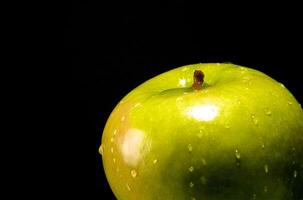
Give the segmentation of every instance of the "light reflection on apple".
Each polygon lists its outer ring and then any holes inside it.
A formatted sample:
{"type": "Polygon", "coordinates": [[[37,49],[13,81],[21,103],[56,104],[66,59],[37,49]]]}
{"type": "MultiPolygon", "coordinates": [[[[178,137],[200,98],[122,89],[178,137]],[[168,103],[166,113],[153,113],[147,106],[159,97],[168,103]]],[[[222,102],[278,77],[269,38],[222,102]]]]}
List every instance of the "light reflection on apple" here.
{"type": "Polygon", "coordinates": [[[208,104],[206,105],[202,105],[194,106],[190,108],[187,110],[187,114],[191,117],[195,118],[196,120],[203,121],[209,121],[214,119],[218,114],[218,107],[212,104],[208,104]]]}
{"type": "Polygon", "coordinates": [[[144,132],[138,129],[134,129],[134,128],[128,130],[123,139],[122,145],[121,146],[121,150],[124,162],[130,166],[134,166],[133,167],[137,165],[142,157],[142,150],[145,136],[144,132]]]}

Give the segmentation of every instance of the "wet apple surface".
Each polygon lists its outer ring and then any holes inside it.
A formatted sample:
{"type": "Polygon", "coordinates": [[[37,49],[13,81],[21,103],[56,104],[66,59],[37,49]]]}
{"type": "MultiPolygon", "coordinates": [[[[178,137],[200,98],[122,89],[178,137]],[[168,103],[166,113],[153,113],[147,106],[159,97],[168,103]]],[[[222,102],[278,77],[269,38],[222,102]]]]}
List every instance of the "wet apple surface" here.
{"type": "Polygon", "coordinates": [[[106,175],[112,189],[118,200],[135,200],[139,199],[150,200],[224,200],[228,199],[299,200],[303,199],[303,129],[303,112],[301,106],[290,92],[281,84],[261,72],[252,69],[231,64],[221,64],[212,63],[204,64],[187,65],[164,73],[149,80],[138,87],[125,96],[112,112],[104,128],[100,150],[106,175]],[[202,77],[197,76],[196,72],[204,73],[202,77]],[[198,80],[198,85],[193,84],[198,80]]]}

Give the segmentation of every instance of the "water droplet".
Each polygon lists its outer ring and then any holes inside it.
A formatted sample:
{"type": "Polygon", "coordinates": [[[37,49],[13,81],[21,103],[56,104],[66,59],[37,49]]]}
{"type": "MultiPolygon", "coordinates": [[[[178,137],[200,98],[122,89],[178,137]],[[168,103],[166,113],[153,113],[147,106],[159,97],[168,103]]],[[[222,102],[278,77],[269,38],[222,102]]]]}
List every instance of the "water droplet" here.
{"type": "Polygon", "coordinates": [[[194,183],[192,182],[191,181],[189,185],[191,188],[194,187],[194,183]]]}
{"type": "Polygon", "coordinates": [[[183,72],[188,70],[188,67],[185,67],[180,70],[183,72]]]}
{"type": "Polygon", "coordinates": [[[133,178],[137,177],[137,171],[133,169],[132,171],[131,169],[131,175],[133,178]]]}
{"type": "Polygon", "coordinates": [[[110,150],[111,152],[112,154],[114,150],[112,146],[110,150]]]}
{"type": "Polygon", "coordinates": [[[273,113],[267,108],[265,108],[264,111],[265,115],[269,116],[273,113]]]}
{"type": "Polygon", "coordinates": [[[194,170],[194,167],[192,166],[190,166],[188,170],[191,172],[195,171],[194,170]]]}
{"type": "Polygon", "coordinates": [[[179,86],[184,87],[186,84],[186,79],[180,79],[179,82],[179,86]]]}
{"type": "Polygon", "coordinates": [[[191,152],[192,152],[193,148],[191,144],[188,144],[188,151],[191,152]]]}
{"type": "Polygon", "coordinates": [[[264,186],[264,192],[267,192],[268,190],[267,186],[264,186]]]}
{"type": "Polygon", "coordinates": [[[99,149],[99,153],[103,156],[103,151],[104,153],[103,149],[103,145],[102,143],[99,149]]]}
{"type": "Polygon", "coordinates": [[[115,129],[113,133],[114,137],[117,133],[117,130],[115,129]]]}
{"type": "Polygon", "coordinates": [[[292,102],[288,101],[288,104],[290,105],[294,104],[292,102]]]}
{"type": "Polygon", "coordinates": [[[206,160],[203,158],[201,160],[203,165],[206,166],[207,164],[206,160]]]}
{"type": "Polygon", "coordinates": [[[225,128],[228,129],[230,128],[230,125],[229,124],[225,124],[225,128]]]}
{"type": "Polygon", "coordinates": [[[251,118],[253,122],[257,127],[258,124],[258,120],[255,115],[256,114],[251,114],[251,118]]]}
{"type": "Polygon", "coordinates": [[[126,184],[126,187],[128,191],[131,191],[131,189],[129,185],[130,184],[126,184]]]}
{"type": "Polygon", "coordinates": [[[279,83],[281,87],[285,88],[284,84],[280,83],[279,83]]]}
{"type": "Polygon", "coordinates": [[[206,181],[207,182],[205,177],[203,175],[202,177],[201,175],[200,180],[203,185],[206,185],[206,181]]]}
{"type": "Polygon", "coordinates": [[[240,153],[236,148],[235,153],[235,155],[236,159],[240,159],[241,157],[240,153]]]}
{"type": "Polygon", "coordinates": [[[265,173],[268,173],[269,169],[268,171],[268,165],[266,165],[268,164],[264,165],[264,169],[265,173]]]}
{"type": "Polygon", "coordinates": [[[236,148],[235,152],[236,164],[239,168],[240,164],[240,161],[241,157],[240,153],[236,148]]]}
{"type": "Polygon", "coordinates": [[[114,138],[113,137],[109,140],[112,142],[114,142],[114,138]]]}
{"type": "Polygon", "coordinates": [[[156,159],[152,161],[154,162],[153,163],[155,164],[159,161],[156,159]]]}
{"type": "Polygon", "coordinates": [[[134,105],[135,108],[141,106],[141,102],[140,104],[139,102],[134,105]]]}
{"type": "Polygon", "coordinates": [[[296,178],[298,174],[297,170],[294,170],[293,175],[294,178],[296,178]]]}
{"type": "Polygon", "coordinates": [[[265,149],[265,145],[263,143],[262,147],[263,151],[265,149]]]}
{"type": "Polygon", "coordinates": [[[114,164],[116,161],[116,159],[114,157],[113,160],[114,164]]]}
{"type": "Polygon", "coordinates": [[[121,121],[124,121],[125,120],[125,116],[122,116],[121,119],[121,121]]]}

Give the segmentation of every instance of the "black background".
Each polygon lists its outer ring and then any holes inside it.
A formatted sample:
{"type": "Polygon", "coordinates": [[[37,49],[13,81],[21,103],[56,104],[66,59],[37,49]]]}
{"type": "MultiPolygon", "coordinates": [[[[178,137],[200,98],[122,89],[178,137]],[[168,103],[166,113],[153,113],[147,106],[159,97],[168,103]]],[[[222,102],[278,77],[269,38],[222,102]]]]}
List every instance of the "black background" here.
{"type": "Polygon", "coordinates": [[[204,62],[229,62],[257,69],[267,74],[282,83],[292,92],[299,102],[302,102],[302,80],[301,76],[302,43],[300,25],[299,6],[271,4],[270,6],[249,4],[229,6],[221,4],[211,5],[201,4],[191,5],[182,1],[172,1],[156,5],[147,3],[143,5],[113,2],[112,4],[96,3],[74,3],[67,6],[64,37],[64,45],[71,68],[73,99],[71,103],[73,107],[73,129],[70,142],[74,144],[68,159],[70,164],[67,168],[70,190],[69,195],[83,195],[90,199],[115,199],[106,180],[98,150],[100,144],[102,132],[107,118],[114,107],[120,99],[135,87],[146,80],[163,72],[183,65],[204,62]]]}

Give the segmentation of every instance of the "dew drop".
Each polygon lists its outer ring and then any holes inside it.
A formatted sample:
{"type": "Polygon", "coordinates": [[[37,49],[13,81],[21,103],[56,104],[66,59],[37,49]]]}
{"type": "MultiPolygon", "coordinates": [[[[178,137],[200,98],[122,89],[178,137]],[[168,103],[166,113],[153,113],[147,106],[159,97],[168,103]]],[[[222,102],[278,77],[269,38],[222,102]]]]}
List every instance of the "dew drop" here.
{"type": "Polygon", "coordinates": [[[114,137],[117,133],[117,130],[115,129],[113,133],[114,137]]]}
{"type": "Polygon", "coordinates": [[[191,152],[192,152],[193,148],[191,144],[188,144],[188,151],[191,152]]]}
{"type": "Polygon", "coordinates": [[[265,108],[264,111],[265,115],[270,116],[271,116],[272,112],[267,108],[265,108]]]}
{"type": "Polygon", "coordinates": [[[99,153],[103,156],[103,151],[104,153],[103,149],[103,145],[102,143],[99,149],[99,153]]]}
{"type": "Polygon", "coordinates": [[[114,158],[113,157],[113,162],[116,163],[116,159],[114,158]]]}
{"type": "Polygon", "coordinates": [[[230,125],[229,124],[225,124],[224,128],[225,127],[227,129],[231,128],[230,127],[230,125]]]}
{"type": "Polygon", "coordinates": [[[194,170],[194,167],[192,166],[190,166],[188,170],[191,172],[195,171],[194,170]]]}
{"type": "Polygon", "coordinates": [[[264,192],[267,192],[268,190],[267,186],[264,186],[264,192]]]}
{"type": "Polygon", "coordinates": [[[129,185],[130,184],[126,184],[126,187],[128,191],[131,191],[131,189],[129,185]]]}
{"type": "Polygon", "coordinates": [[[288,104],[290,105],[294,104],[292,102],[288,101],[288,104]]]}
{"type": "Polygon", "coordinates": [[[240,159],[241,157],[240,153],[236,148],[235,153],[235,155],[236,159],[240,159]]]}
{"type": "Polygon", "coordinates": [[[132,171],[131,169],[131,176],[134,178],[138,177],[137,176],[137,171],[133,169],[132,171]]]}
{"type": "Polygon", "coordinates": [[[113,137],[109,140],[112,142],[114,142],[114,138],[113,137]]]}
{"type": "Polygon", "coordinates": [[[203,175],[202,177],[201,175],[200,180],[203,185],[206,185],[206,181],[207,182],[205,177],[203,175]]]}
{"type": "Polygon", "coordinates": [[[185,67],[180,70],[183,72],[188,70],[188,67],[185,67]]]}
{"type": "Polygon", "coordinates": [[[154,162],[153,163],[155,164],[159,161],[156,159],[152,161],[154,162]]]}
{"type": "Polygon", "coordinates": [[[265,173],[268,173],[269,169],[268,171],[268,165],[266,165],[268,164],[264,165],[264,169],[265,173]]]}
{"type": "Polygon", "coordinates": [[[298,174],[297,170],[294,170],[293,175],[294,178],[296,178],[298,174]]]}
{"type": "Polygon", "coordinates": [[[192,182],[190,182],[189,185],[191,188],[194,187],[194,183],[192,182]]]}
{"type": "Polygon", "coordinates": [[[141,102],[140,104],[139,102],[134,105],[135,108],[141,106],[141,102]]]}
{"type": "Polygon", "coordinates": [[[236,164],[239,168],[240,164],[240,161],[241,157],[240,153],[236,148],[235,152],[236,164]]]}
{"type": "Polygon", "coordinates": [[[257,126],[258,124],[258,120],[255,115],[256,114],[252,114],[251,117],[253,123],[255,123],[253,124],[257,126]]]}
{"type": "Polygon", "coordinates": [[[125,116],[122,116],[121,119],[121,121],[124,121],[125,120],[125,116]]]}
{"type": "Polygon", "coordinates": [[[114,151],[113,147],[112,146],[110,150],[112,154],[114,151]]]}

